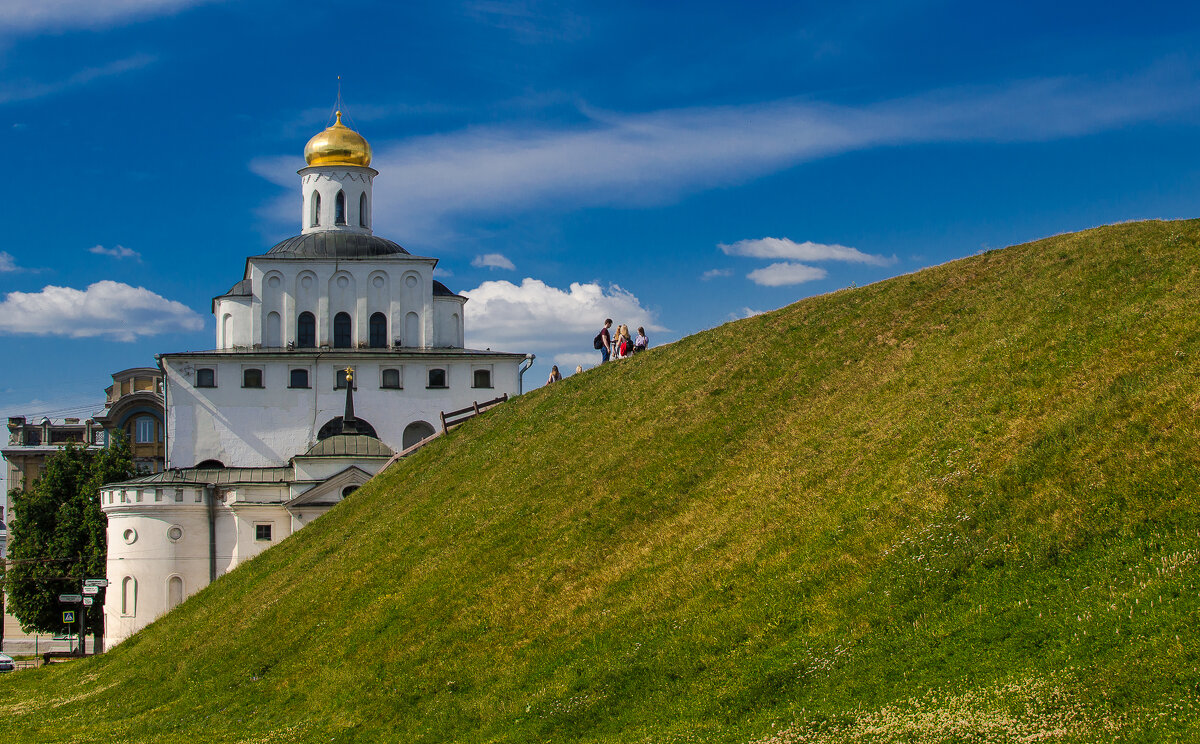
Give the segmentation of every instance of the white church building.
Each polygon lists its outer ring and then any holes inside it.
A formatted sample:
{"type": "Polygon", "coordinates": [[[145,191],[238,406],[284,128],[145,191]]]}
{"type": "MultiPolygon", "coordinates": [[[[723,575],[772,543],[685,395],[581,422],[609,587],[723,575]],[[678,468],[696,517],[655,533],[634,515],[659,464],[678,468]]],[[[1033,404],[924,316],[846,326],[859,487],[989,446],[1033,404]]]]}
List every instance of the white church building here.
{"type": "Polygon", "coordinates": [[[247,260],[243,278],[211,303],[217,326],[214,350],[160,354],[166,405],[166,467],[162,472],[103,487],[100,498],[108,520],[106,644],[117,644],[241,562],[275,544],[325,512],[376,473],[395,454],[434,434],[440,413],[521,392],[521,378],[533,355],[464,349],[465,299],[432,278],[437,259],[412,255],[395,242],[373,235],[371,148],[362,136],[342,124],[340,111],[334,124],[311,139],[304,150],[307,166],[301,169],[302,232],[247,260]]]}

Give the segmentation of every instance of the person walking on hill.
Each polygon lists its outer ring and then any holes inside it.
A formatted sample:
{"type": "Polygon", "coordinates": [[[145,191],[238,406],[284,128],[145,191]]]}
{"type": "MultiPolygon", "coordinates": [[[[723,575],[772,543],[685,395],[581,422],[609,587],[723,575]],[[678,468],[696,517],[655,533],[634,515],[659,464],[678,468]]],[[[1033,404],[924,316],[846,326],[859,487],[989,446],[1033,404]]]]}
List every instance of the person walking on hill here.
{"type": "Polygon", "coordinates": [[[638,327],[637,331],[638,333],[636,340],[635,340],[633,349],[634,353],[645,351],[648,346],[648,338],[647,338],[643,327],[638,327]]]}
{"type": "Polygon", "coordinates": [[[600,350],[602,355],[602,364],[608,361],[610,357],[612,349],[612,340],[610,330],[609,330],[613,322],[611,318],[605,320],[603,327],[597,336],[596,341],[599,345],[595,347],[600,350]]]}
{"type": "Polygon", "coordinates": [[[557,366],[553,365],[547,383],[550,384],[562,380],[562,377],[557,366]]]}

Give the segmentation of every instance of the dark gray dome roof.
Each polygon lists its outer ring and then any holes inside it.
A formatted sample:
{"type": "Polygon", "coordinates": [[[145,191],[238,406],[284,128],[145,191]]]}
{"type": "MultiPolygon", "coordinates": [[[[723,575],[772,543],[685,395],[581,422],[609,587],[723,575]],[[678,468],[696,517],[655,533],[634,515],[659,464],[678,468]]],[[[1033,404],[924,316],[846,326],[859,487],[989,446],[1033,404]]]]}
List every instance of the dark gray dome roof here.
{"type": "Polygon", "coordinates": [[[409,255],[408,251],[393,241],[373,235],[338,231],[310,233],[292,237],[280,242],[270,249],[265,255],[277,258],[341,258],[345,259],[364,258],[391,255],[409,255]]]}

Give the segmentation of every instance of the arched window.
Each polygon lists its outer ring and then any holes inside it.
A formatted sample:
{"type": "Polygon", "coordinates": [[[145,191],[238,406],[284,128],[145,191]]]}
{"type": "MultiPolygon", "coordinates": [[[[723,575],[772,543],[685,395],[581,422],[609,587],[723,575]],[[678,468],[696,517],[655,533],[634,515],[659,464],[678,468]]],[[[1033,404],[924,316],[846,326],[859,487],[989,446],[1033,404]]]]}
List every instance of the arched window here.
{"type": "Polygon", "coordinates": [[[343,488],[341,494],[342,498],[346,498],[351,494],[358,489],[359,486],[355,485],[351,485],[343,488]]]}
{"type": "Polygon", "coordinates": [[[484,369],[478,369],[473,371],[473,388],[490,388],[492,387],[490,370],[484,369]]]}
{"type": "Polygon", "coordinates": [[[137,591],[137,581],[135,577],[127,576],[122,580],[121,591],[121,615],[127,617],[132,617],[136,616],[137,591]]]}
{"type": "MultiPolygon", "coordinates": [[[[214,459],[208,459],[199,463],[194,467],[197,469],[221,469],[225,468],[224,462],[214,459]]],[[[199,492],[197,495],[197,501],[199,501],[199,492]]]]}
{"type": "Polygon", "coordinates": [[[334,348],[352,348],[351,320],[350,314],[343,312],[335,314],[334,323],[334,348]]]}
{"type": "Polygon", "coordinates": [[[320,209],[320,194],[314,190],[312,197],[310,208],[310,218],[309,223],[310,227],[315,227],[319,225],[320,209]]]}
{"type": "Polygon", "coordinates": [[[252,368],[243,370],[243,388],[263,388],[263,372],[261,369],[252,368]]]}
{"type": "Polygon", "coordinates": [[[279,313],[273,311],[268,313],[264,330],[264,346],[275,348],[281,346],[281,317],[279,313]]]}
{"type": "Polygon", "coordinates": [[[340,225],[348,224],[346,222],[345,210],[346,212],[345,196],[343,191],[339,190],[335,199],[335,224],[340,225]]]}
{"type": "Polygon", "coordinates": [[[365,192],[360,194],[359,207],[359,223],[361,227],[368,227],[367,216],[367,197],[365,192]]]}
{"type": "Polygon", "coordinates": [[[429,424],[423,421],[418,421],[410,424],[406,427],[403,433],[402,446],[406,449],[434,435],[434,428],[429,424]]]}
{"type": "Polygon", "coordinates": [[[308,369],[294,369],[290,371],[289,388],[310,388],[308,369]]]}
{"type": "Polygon", "coordinates": [[[421,338],[419,326],[420,324],[418,315],[414,312],[409,312],[405,317],[404,340],[406,346],[413,347],[420,346],[420,338],[421,338]]]}
{"type": "Polygon", "coordinates": [[[302,348],[311,348],[316,346],[315,317],[311,312],[302,312],[299,316],[297,322],[297,335],[296,346],[302,348]]]}
{"type": "Polygon", "coordinates": [[[168,590],[168,609],[172,609],[182,603],[183,599],[183,581],[181,577],[177,576],[173,576],[169,579],[168,590]]]}
{"type": "Polygon", "coordinates": [[[401,381],[400,370],[395,368],[382,369],[381,387],[387,389],[401,389],[401,381]]]}
{"type": "Polygon", "coordinates": [[[380,312],[376,312],[370,317],[369,324],[369,344],[371,348],[387,348],[387,320],[385,315],[380,312]]]}
{"type": "Polygon", "coordinates": [[[196,370],[196,388],[212,388],[216,387],[215,370],[210,368],[202,368],[196,370]]]}
{"type": "Polygon", "coordinates": [[[435,368],[428,371],[428,383],[427,387],[432,388],[447,388],[446,373],[446,369],[435,368]]]}

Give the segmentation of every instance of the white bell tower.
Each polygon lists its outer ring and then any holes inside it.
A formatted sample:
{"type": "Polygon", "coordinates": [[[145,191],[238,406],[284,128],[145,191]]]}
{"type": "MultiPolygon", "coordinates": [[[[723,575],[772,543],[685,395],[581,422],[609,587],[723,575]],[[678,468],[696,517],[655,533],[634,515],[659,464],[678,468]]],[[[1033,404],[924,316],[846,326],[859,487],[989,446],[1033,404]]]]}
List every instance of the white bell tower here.
{"type": "Polygon", "coordinates": [[[305,147],[306,167],[298,171],[302,181],[302,234],[336,231],[364,234],[372,234],[372,183],[378,172],[369,166],[371,159],[371,149],[364,137],[341,123],[341,112],[337,111],[335,123],[312,138],[305,147]]]}

